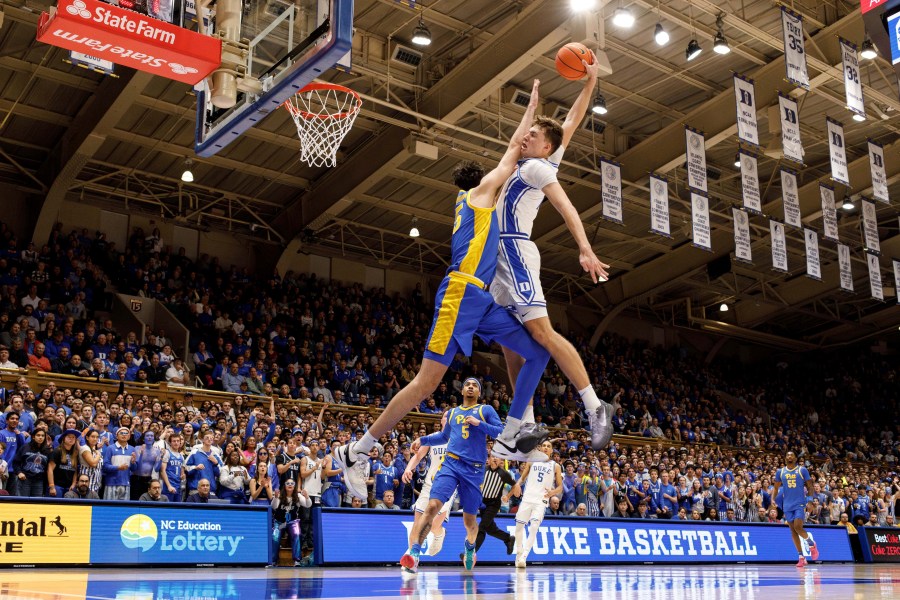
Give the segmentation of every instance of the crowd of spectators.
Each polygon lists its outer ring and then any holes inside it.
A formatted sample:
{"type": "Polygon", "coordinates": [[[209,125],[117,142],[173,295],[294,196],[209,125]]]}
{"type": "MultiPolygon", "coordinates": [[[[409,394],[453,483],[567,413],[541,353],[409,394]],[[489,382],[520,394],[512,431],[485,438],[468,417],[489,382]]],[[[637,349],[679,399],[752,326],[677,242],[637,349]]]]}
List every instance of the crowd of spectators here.
{"type": "MultiPolygon", "coordinates": [[[[437,419],[409,418],[380,440],[368,464],[371,492],[368,504],[350,498],[330,454],[332,446],[362,435],[375,416],[349,407],[381,408],[416,374],[431,320],[431,307],[420,286],[408,295],[325,281],[312,274],[276,274],[262,280],[205,256],[195,261],[168,248],[158,232],[134,231],[121,251],[100,232],[54,230],[47,244],[21,246],[6,226],[0,227],[0,369],[26,368],[84,378],[84,386],[69,378],[33,390],[26,376],[3,377],[0,429],[0,478],[10,494],[124,500],[275,503],[282,526],[293,515],[308,524],[310,503],[350,507],[409,508],[420,488],[426,465],[420,465],[409,484],[403,483],[411,441],[437,425],[437,419]],[[164,331],[121,332],[105,315],[113,289],[163,301],[190,330],[191,357],[178,357],[164,331]],[[163,381],[171,387],[198,386],[237,394],[220,402],[194,402],[190,391],[173,403],[142,392],[139,383],[163,381]],[[120,383],[119,394],[91,392],[88,379],[120,383]],[[309,401],[324,403],[316,412],[309,401]]],[[[780,517],[771,495],[774,472],[789,447],[815,474],[820,497],[811,522],[893,521],[899,497],[895,465],[900,439],[895,422],[875,415],[896,413],[896,369],[875,355],[860,353],[856,358],[817,356],[815,362],[760,364],[752,370],[725,360],[706,366],[685,348],[664,349],[606,334],[594,348],[580,335],[572,335],[599,396],[614,404],[616,432],[645,440],[594,452],[582,427],[587,423],[579,397],[551,362],[534,400],[535,418],[556,429],[555,457],[565,469],[564,493],[548,509],[558,514],[723,520],[774,521],[780,517]]],[[[465,377],[481,379],[486,399],[504,416],[511,400],[509,387],[484,366],[458,355],[439,388],[417,408],[422,415],[437,415],[456,404],[465,377]]],[[[311,550],[310,527],[304,527],[301,550],[311,550]]],[[[511,497],[503,509],[515,512],[517,499],[511,497]]]]}

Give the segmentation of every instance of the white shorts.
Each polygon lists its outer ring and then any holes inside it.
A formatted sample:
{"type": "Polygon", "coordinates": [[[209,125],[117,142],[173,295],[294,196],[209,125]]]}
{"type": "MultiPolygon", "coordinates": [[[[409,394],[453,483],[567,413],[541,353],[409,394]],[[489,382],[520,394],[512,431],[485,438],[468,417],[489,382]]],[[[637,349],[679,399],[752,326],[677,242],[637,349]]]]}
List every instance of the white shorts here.
{"type": "MultiPolygon", "coordinates": [[[[424,513],[430,501],[430,491],[432,482],[426,482],[423,487],[414,505],[415,512],[420,513],[424,513]]],[[[444,520],[449,522],[450,514],[450,510],[457,495],[455,491],[448,501],[443,504],[438,514],[446,515],[444,520]]]]}
{"type": "Polygon", "coordinates": [[[516,522],[524,524],[530,523],[535,524],[540,524],[545,516],[546,509],[548,505],[542,502],[541,503],[523,502],[520,505],[516,513],[516,522]]]}
{"type": "Polygon", "coordinates": [[[490,286],[490,291],[496,303],[509,309],[523,322],[548,316],[546,303],[540,279],[541,260],[539,251],[534,243],[523,235],[515,234],[501,234],[496,275],[490,286]]]}

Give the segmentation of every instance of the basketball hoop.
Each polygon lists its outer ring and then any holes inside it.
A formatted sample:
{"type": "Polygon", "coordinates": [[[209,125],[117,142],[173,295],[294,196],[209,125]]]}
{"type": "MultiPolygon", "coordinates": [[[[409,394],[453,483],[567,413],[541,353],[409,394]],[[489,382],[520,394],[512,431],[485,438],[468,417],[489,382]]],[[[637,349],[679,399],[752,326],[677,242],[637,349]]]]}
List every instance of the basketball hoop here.
{"type": "Polygon", "coordinates": [[[362,102],[358,94],[354,91],[343,86],[327,83],[313,83],[308,85],[286,101],[284,105],[290,113],[296,125],[301,145],[301,160],[314,167],[326,166],[333,167],[336,163],[336,156],[339,145],[351,128],[360,110],[362,102]]]}

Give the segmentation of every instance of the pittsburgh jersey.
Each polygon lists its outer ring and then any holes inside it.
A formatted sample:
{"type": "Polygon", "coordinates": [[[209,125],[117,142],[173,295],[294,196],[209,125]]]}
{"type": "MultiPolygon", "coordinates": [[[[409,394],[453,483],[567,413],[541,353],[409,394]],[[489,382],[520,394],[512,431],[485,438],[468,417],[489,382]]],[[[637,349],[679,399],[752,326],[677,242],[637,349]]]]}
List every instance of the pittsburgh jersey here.
{"type": "Polygon", "coordinates": [[[439,446],[431,446],[429,452],[429,458],[430,462],[425,481],[430,484],[433,481],[434,477],[440,468],[445,456],[447,445],[441,445],[439,446]]]}
{"type": "Polygon", "coordinates": [[[447,444],[446,453],[472,465],[479,465],[482,469],[487,458],[486,437],[490,436],[495,438],[503,431],[503,425],[493,407],[481,404],[477,404],[469,407],[456,407],[450,410],[446,425],[442,431],[420,438],[422,445],[432,446],[447,444]],[[482,422],[477,426],[469,425],[466,421],[467,416],[474,416],[482,422]]]}
{"type": "Polygon", "coordinates": [[[557,181],[556,174],[565,149],[562,145],[547,159],[531,158],[520,160],[515,171],[506,182],[501,190],[500,197],[496,207],[499,218],[500,234],[518,234],[530,240],[534,221],[544,197],[543,188],[548,185],[557,181]]]}
{"type": "Polygon", "coordinates": [[[451,239],[451,259],[448,273],[455,271],[475,277],[487,285],[493,280],[496,271],[497,257],[496,249],[499,245],[499,231],[496,214],[494,208],[480,208],[472,206],[469,201],[470,191],[460,191],[457,198],[453,231],[451,239]]]}
{"type": "Polygon", "coordinates": [[[530,463],[529,473],[525,483],[525,487],[522,498],[522,503],[543,503],[547,502],[545,491],[550,490],[556,487],[555,470],[557,464],[553,461],[547,461],[543,462],[530,463]]]}
{"type": "Polygon", "coordinates": [[[811,478],[806,467],[798,466],[793,469],[789,469],[786,467],[779,469],[776,475],[776,480],[780,482],[781,488],[782,508],[786,511],[793,509],[804,507],[806,503],[806,497],[805,482],[811,478]]]}

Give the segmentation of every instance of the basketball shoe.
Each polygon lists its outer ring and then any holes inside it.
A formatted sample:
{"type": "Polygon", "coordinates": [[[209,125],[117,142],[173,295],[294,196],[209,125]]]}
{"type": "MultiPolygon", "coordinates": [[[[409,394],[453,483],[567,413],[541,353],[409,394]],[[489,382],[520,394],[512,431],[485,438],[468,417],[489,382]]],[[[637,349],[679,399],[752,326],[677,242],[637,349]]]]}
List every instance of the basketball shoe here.
{"type": "Polygon", "coordinates": [[[333,457],[345,474],[344,482],[348,490],[353,496],[358,498],[364,502],[368,500],[368,493],[364,469],[365,464],[368,459],[368,455],[364,453],[359,453],[354,451],[355,443],[351,443],[346,445],[341,446],[333,452],[333,457]]]}

